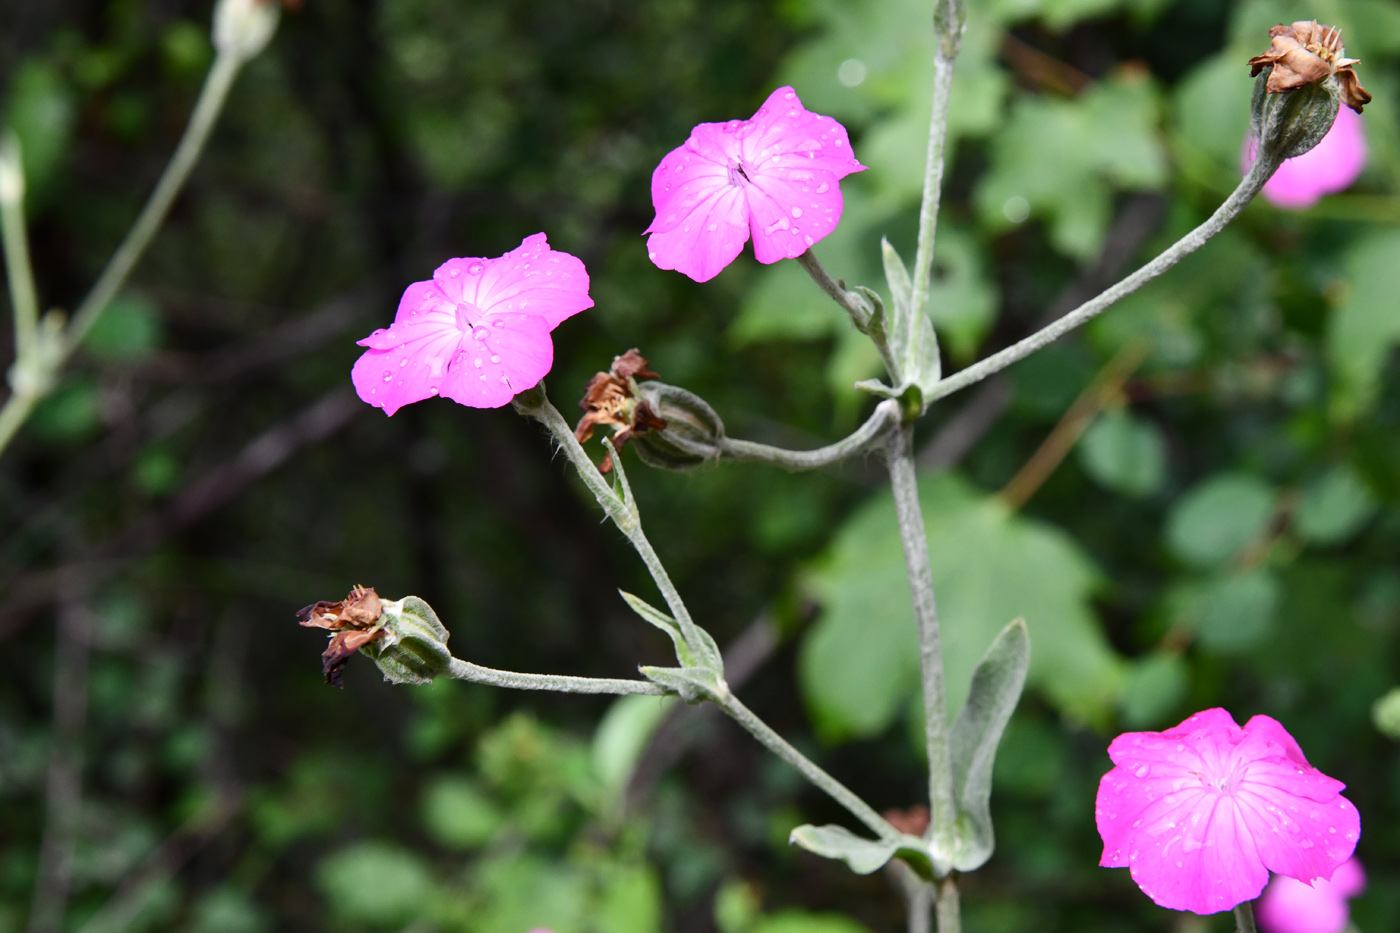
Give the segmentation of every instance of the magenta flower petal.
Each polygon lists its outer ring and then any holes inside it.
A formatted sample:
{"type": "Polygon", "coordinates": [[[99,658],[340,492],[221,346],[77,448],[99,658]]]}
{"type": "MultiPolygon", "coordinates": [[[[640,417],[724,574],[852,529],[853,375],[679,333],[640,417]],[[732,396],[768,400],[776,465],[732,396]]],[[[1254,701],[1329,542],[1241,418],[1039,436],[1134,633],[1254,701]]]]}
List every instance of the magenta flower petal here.
{"type": "Polygon", "coordinates": [[[697,125],[685,144],[667,155],[653,173],[652,194],[656,217],[647,229],[649,257],[661,268],[678,270],[700,282],[713,277],[739,254],[744,243],[752,236],[757,260],[766,264],[798,256],[836,227],[843,208],[839,179],[864,168],[852,155],[847,131],[834,119],[806,111],[791,87],[778,88],[751,119],[697,125]]]}
{"type": "Polygon", "coordinates": [[[1134,881],[1160,906],[1206,914],[1226,910],[1260,895],[1270,870],[1306,881],[1328,877],[1352,855],[1360,830],[1358,813],[1339,793],[1345,786],[1310,767],[1294,740],[1274,719],[1256,715],[1242,730],[1225,710],[1216,709],[1200,712],[1172,729],[1159,733],[1127,733],[1116,738],[1108,751],[1116,766],[1101,780],[1095,815],[1105,845],[1100,865],[1129,868],[1134,881]]]}
{"type": "MultiPolygon", "coordinates": [[[[1364,168],[1367,157],[1367,148],[1361,116],[1349,108],[1341,108],[1331,129],[1313,149],[1299,156],[1284,161],[1262,190],[1264,198],[1276,206],[1291,209],[1302,209],[1312,206],[1325,195],[1345,190],[1354,182],[1364,168]]],[[[1247,162],[1253,162],[1253,144],[1247,150],[1247,162]]]]}
{"type": "Polygon", "coordinates": [[[1358,859],[1352,858],[1340,866],[1329,881],[1318,880],[1309,885],[1286,876],[1276,876],[1269,884],[1256,907],[1256,919],[1261,933],[1341,933],[1346,929],[1350,917],[1348,899],[1360,893],[1365,888],[1365,875],[1358,859]]]}
{"type": "Polygon", "coordinates": [[[394,323],[358,342],[369,349],[354,364],[351,378],[361,399],[391,415],[402,406],[437,394],[472,407],[501,407],[521,391],[536,385],[552,366],[553,348],[550,333],[562,320],[590,306],[587,271],[576,257],[549,249],[544,233],[525,238],[520,247],[496,259],[472,258],[451,259],[438,268],[431,281],[412,283],[403,294],[394,323]]]}

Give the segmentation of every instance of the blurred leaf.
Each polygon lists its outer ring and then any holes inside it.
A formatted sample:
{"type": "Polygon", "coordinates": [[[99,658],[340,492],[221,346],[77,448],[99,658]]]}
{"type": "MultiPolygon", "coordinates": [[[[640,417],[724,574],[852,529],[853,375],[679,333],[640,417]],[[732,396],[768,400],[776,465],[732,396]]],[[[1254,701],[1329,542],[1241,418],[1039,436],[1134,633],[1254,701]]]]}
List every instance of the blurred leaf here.
{"type": "Polygon", "coordinates": [[[138,488],[147,495],[153,497],[165,496],[175,491],[181,476],[181,467],[179,462],[167,447],[155,446],[142,451],[135,461],[132,470],[132,478],[138,488]]]}
{"type": "Polygon", "coordinates": [[[1158,105],[1151,79],[1143,73],[1124,71],[1094,85],[1071,101],[1028,95],[1016,101],[1009,120],[991,142],[991,166],[978,182],[974,198],[982,224],[992,230],[1006,230],[1013,225],[1002,209],[1015,197],[1028,202],[1032,216],[1047,221],[1050,240],[1059,251],[1084,261],[1098,254],[1109,220],[1112,195],[1117,190],[1159,188],[1167,179],[1166,158],[1157,136],[1158,105]]]}
{"type": "MultiPolygon", "coordinates": [[[[1226,52],[1199,63],[1177,86],[1175,91],[1171,135],[1176,154],[1182,165],[1191,175],[1219,189],[1230,190],[1241,176],[1241,155],[1248,132],[1252,83],[1243,69],[1238,55],[1226,52]]],[[[1260,50],[1267,46],[1267,37],[1260,50]]]]}
{"type": "Polygon", "coordinates": [[[1376,700],[1372,708],[1372,720],[1376,728],[1384,735],[1391,739],[1400,741],[1400,687],[1390,689],[1384,696],[1376,700]]]}
{"type": "Polygon", "coordinates": [[[1102,414],[1093,422],[1080,441],[1078,447],[1079,462],[1090,476],[1103,485],[1125,495],[1137,497],[1149,495],[1161,488],[1166,476],[1166,456],[1165,443],[1160,432],[1152,422],[1136,417],[1125,411],[1110,411],[1102,414]]]}
{"type": "Polygon", "coordinates": [[[474,887],[482,902],[473,919],[473,933],[517,933],[541,928],[563,932],[583,929],[589,912],[587,880],[577,871],[530,855],[520,855],[511,858],[487,861],[474,870],[474,887]]]}
{"type": "Polygon", "coordinates": [[[615,700],[597,727],[592,744],[592,757],[594,770],[606,789],[613,794],[623,793],[641,756],[657,727],[674,707],[674,698],[647,696],[626,696],[615,700]]]}
{"type": "Polygon", "coordinates": [[[884,866],[900,847],[900,842],[893,840],[872,839],[856,835],[841,825],[803,825],[792,829],[789,842],[822,857],[844,862],[854,874],[862,875],[871,874],[884,866]]]}
{"type": "Polygon", "coordinates": [[[1129,673],[1124,691],[1122,707],[1125,724],[1134,729],[1144,729],[1165,724],[1165,719],[1185,699],[1189,683],[1189,667],[1180,653],[1159,651],[1135,661],[1129,673]]]}
{"type": "Polygon", "coordinates": [[[1192,627],[1201,647],[1218,654],[1238,654],[1260,645],[1273,631],[1280,593],[1277,579],[1266,569],[1255,569],[1243,573],[1220,576],[1203,582],[1194,582],[1180,585],[1168,595],[1174,617],[1192,627]]]}
{"type": "Polygon", "coordinates": [[[1044,722],[1021,715],[1012,717],[1000,744],[993,768],[994,785],[997,790],[1036,800],[1048,798],[1055,788],[1062,785],[1068,752],[1067,746],[1060,731],[1044,722]]]}
{"type": "Polygon", "coordinates": [[[1276,497],[1272,488],[1262,480],[1248,474],[1220,474],[1199,483],[1178,500],[1168,514],[1165,533],[1168,547],[1178,559],[1192,566],[1207,568],[1222,565],[1231,559],[1259,534],[1272,515],[1276,497]]]}
{"type": "Polygon", "coordinates": [[[162,324],[158,307],[149,299],[139,293],[125,292],[112,300],[83,340],[84,349],[96,356],[119,361],[135,360],[147,355],[159,346],[162,338],[162,324]]]}
{"type": "Polygon", "coordinates": [[[985,863],[994,850],[994,835],[990,807],[994,761],[1002,735],[1020,698],[1030,661],[1031,647],[1024,619],[1016,619],[998,635],[974,672],[967,701],[956,716],[950,735],[950,750],[961,843],[953,861],[953,867],[961,871],[971,871],[985,863]]]}
{"type": "MultiPolygon", "coordinates": [[[[946,474],[921,479],[920,490],[940,615],[950,713],[956,713],[965,700],[975,666],[1008,617],[1025,615],[1036,649],[1028,679],[1072,718],[1096,720],[1105,717],[1121,686],[1122,663],[1105,641],[1087,600],[1097,577],[1086,555],[1059,529],[1011,512],[998,500],[946,474]]],[[[852,516],[808,581],[824,612],[805,638],[799,654],[799,675],[805,698],[822,733],[829,739],[874,735],[884,730],[919,686],[918,649],[892,497],[882,494],[852,516]]]]}
{"type": "Polygon", "coordinates": [[[729,880],[720,886],[715,895],[714,902],[715,925],[721,933],[748,933],[760,915],[761,900],[759,895],[752,884],[739,880],[729,880]]]}
{"type": "Polygon", "coordinates": [[[662,927],[663,906],[660,885],[654,871],[646,865],[610,866],[604,875],[603,886],[596,912],[597,928],[601,933],[659,933],[662,927]]]}
{"type": "Polygon", "coordinates": [[[1400,314],[1395,314],[1395,296],[1400,293],[1400,230],[1393,227],[1376,227],[1361,234],[1348,248],[1345,255],[1346,285],[1344,297],[1333,313],[1327,333],[1327,354],[1336,374],[1334,401],[1338,412],[1345,417],[1355,416],[1369,408],[1375,398],[1382,369],[1400,336],[1400,314]]]}
{"type": "Polygon", "coordinates": [[[816,913],[797,910],[784,910],[764,917],[752,927],[751,933],[868,933],[867,928],[851,918],[841,914],[829,913],[816,913]]]}
{"type": "Polygon", "coordinates": [[[194,918],[186,933],[263,933],[271,928],[268,918],[248,896],[232,887],[218,887],[203,895],[194,910],[194,918]]]}
{"type": "Polygon", "coordinates": [[[96,383],[89,377],[81,376],[67,382],[37,404],[28,426],[37,437],[53,442],[72,442],[85,439],[98,430],[100,408],[96,383]]]}
{"type": "Polygon", "coordinates": [[[316,883],[332,914],[352,923],[383,929],[395,929],[422,917],[435,895],[435,885],[426,863],[416,854],[388,842],[364,842],[341,850],[322,861],[316,870],[316,883]]]}
{"type": "Polygon", "coordinates": [[[984,270],[981,246],[965,231],[950,223],[940,223],[935,239],[934,273],[930,288],[928,310],[942,343],[953,360],[966,363],[971,361],[994,320],[999,301],[997,289],[984,270]]]}
{"type": "Polygon", "coordinates": [[[1377,505],[1376,499],[1355,470],[1346,465],[1337,465],[1305,488],[1297,509],[1294,524],[1298,532],[1310,542],[1324,545],[1340,543],[1355,534],[1375,512],[1377,505]]]}
{"type": "Polygon", "coordinates": [[[51,64],[31,59],[23,63],[10,75],[9,92],[4,111],[4,121],[20,138],[29,198],[36,202],[43,197],[61,169],[72,141],[76,120],[76,109],[72,91],[51,64]]]}
{"type": "Polygon", "coordinates": [[[485,844],[492,838],[503,821],[504,815],[496,804],[469,778],[455,775],[444,775],[435,779],[424,788],[420,806],[421,819],[425,830],[439,844],[452,849],[468,850],[485,844]]]}

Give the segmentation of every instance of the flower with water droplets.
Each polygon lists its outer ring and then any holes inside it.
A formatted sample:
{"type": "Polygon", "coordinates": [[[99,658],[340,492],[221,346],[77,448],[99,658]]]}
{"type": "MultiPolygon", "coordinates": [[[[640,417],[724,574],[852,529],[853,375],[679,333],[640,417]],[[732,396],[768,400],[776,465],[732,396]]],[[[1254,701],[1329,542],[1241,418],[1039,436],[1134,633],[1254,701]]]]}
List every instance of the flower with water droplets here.
{"type": "Polygon", "coordinates": [[[1116,766],[1102,778],[1096,800],[1096,821],[1104,846],[1100,866],[1129,868],[1134,881],[1158,906],[1204,914],[1228,910],[1259,895],[1272,872],[1306,882],[1328,878],[1351,857],[1360,833],[1359,813],[1339,792],[1346,786],[1309,765],[1296,742],[1276,720],[1260,714],[1240,728],[1227,711],[1218,708],[1199,712],[1166,732],[1126,733],[1113,740],[1108,753],[1116,766]]]}
{"type": "Polygon", "coordinates": [[[534,387],[551,368],[553,357],[551,331],[567,318],[594,305],[588,294],[589,279],[582,262],[572,255],[550,249],[544,233],[527,236],[518,248],[496,259],[470,258],[450,259],[435,271],[432,280],[411,284],[402,296],[393,325],[357,342],[368,349],[354,365],[351,377],[360,398],[392,415],[404,405],[438,395],[475,408],[503,407],[518,393],[534,387]]]}
{"type": "Polygon", "coordinates": [[[1366,884],[1365,873],[1358,859],[1352,858],[1341,865],[1327,881],[1318,880],[1309,885],[1285,876],[1277,876],[1270,882],[1256,908],[1256,917],[1260,933],[1343,933],[1348,927],[1350,915],[1348,900],[1362,892],[1366,884]]]}
{"type": "Polygon", "coordinates": [[[806,111],[791,86],[776,89],[751,119],[697,125],[686,143],[665,156],[653,174],[652,195],[656,216],[648,230],[648,255],[659,268],[679,271],[699,282],[708,281],[730,263],[752,235],[756,259],[767,264],[798,256],[837,227],[843,208],[839,179],[864,168],[853,156],[846,129],[835,119],[806,111]]]}

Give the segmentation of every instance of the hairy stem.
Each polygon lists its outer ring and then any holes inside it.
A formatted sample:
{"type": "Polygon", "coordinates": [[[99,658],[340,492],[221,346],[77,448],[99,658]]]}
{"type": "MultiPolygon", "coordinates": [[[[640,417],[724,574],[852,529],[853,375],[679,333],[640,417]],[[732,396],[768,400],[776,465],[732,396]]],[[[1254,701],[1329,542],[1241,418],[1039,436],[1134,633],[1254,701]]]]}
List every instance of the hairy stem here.
{"type": "Polygon", "coordinates": [[[911,306],[906,324],[909,330],[896,345],[908,347],[908,357],[901,361],[905,372],[915,372],[922,350],[918,345],[924,332],[920,319],[925,312],[930,287],[937,220],[940,204],[942,179],[944,174],[948,111],[955,61],[960,48],[964,17],[957,0],[936,0],[935,27],[939,33],[935,52],[933,95],[916,253],[911,292],[911,306]]]}
{"type": "Polygon", "coordinates": [[[153,239],[198,160],[243,62],[241,58],[228,54],[220,54],[215,58],[180,142],[142,211],[91,290],[78,307],[65,334],[65,355],[70,354],[82,340],[120,288],[153,239]]]}
{"type": "Polygon", "coordinates": [[[913,452],[913,424],[908,424],[891,433],[887,449],[888,463],[919,639],[925,722],[925,737],[929,768],[929,789],[931,829],[931,852],[936,876],[946,873],[954,850],[956,818],[940,630],[923,518],[920,506],[913,452]]]}
{"type": "Polygon", "coordinates": [[[446,676],[455,679],[505,688],[585,694],[640,695],[664,695],[666,691],[656,684],[642,680],[522,673],[495,669],[452,658],[446,676]]]}
{"type": "Polygon", "coordinates": [[[24,210],[24,176],[19,140],[10,130],[0,142],[0,233],[3,237],[4,255],[14,320],[16,358],[24,354],[31,342],[38,318],[38,301],[29,251],[24,210]]]}
{"type": "Polygon", "coordinates": [[[881,402],[863,425],[841,441],[811,451],[794,451],[754,442],[726,437],[720,442],[721,456],[728,459],[768,464],[792,471],[800,471],[821,468],[869,451],[879,445],[888,431],[899,419],[898,401],[886,400],[881,402]]]}
{"type": "Polygon", "coordinates": [[[1237,927],[1237,933],[1256,933],[1256,927],[1252,910],[1252,902],[1246,901],[1235,907],[1233,911],[1237,927]]]}
{"type": "Polygon", "coordinates": [[[719,707],[775,755],[794,767],[811,783],[826,793],[882,839],[894,839],[899,837],[899,832],[856,794],[800,752],[744,705],[724,687],[722,694],[712,698],[719,707]]]}
{"type": "Polygon", "coordinates": [[[955,876],[951,875],[938,883],[938,891],[936,909],[937,933],[961,933],[960,900],[955,876]]]}
{"type": "Polygon", "coordinates": [[[1099,295],[1042,329],[1007,348],[943,380],[928,390],[927,399],[933,401],[980,381],[1029,355],[1083,324],[1172,267],[1220,232],[1255,196],[1279,164],[1261,156],[1235,190],[1212,216],[1151,261],[1099,295]]]}
{"type": "MultiPolygon", "coordinates": [[[[546,398],[538,406],[520,410],[537,420],[547,428],[609,517],[628,539],[643,561],[692,650],[701,652],[709,640],[702,638],[679,593],[642,529],[635,504],[616,493],[603,477],[575,437],[572,429],[553,405],[546,398]]],[[[620,457],[614,457],[615,470],[621,475],[620,457]]]]}
{"type": "Polygon", "coordinates": [[[873,311],[864,295],[846,289],[841,283],[832,278],[809,248],[795,259],[823,291],[845,310],[858,330],[866,332],[873,318],[873,311]]]}

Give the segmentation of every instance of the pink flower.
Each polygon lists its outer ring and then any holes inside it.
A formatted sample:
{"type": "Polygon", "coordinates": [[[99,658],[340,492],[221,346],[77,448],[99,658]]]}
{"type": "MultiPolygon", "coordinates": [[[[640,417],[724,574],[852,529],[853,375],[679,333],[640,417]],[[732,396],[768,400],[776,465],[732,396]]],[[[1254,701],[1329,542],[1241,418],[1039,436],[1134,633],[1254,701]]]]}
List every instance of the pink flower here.
{"type": "Polygon", "coordinates": [[[368,349],[352,367],[352,380],[360,398],[392,415],[404,405],[438,395],[475,408],[503,407],[518,393],[536,385],[552,366],[553,350],[550,332],[565,319],[594,304],[588,295],[589,277],[580,259],[549,248],[544,232],[526,237],[518,248],[496,259],[452,258],[435,270],[432,281],[412,283],[403,295],[393,324],[357,342],[368,349]]]}
{"type": "Polygon", "coordinates": [[[735,259],[752,233],[756,258],[765,265],[800,255],[837,226],[844,206],[838,180],[863,168],[852,155],[846,129],[835,119],[806,111],[791,86],[775,90],[752,119],[698,124],[685,144],[669,153],[653,173],[652,195],[656,218],[648,228],[648,255],[659,268],[678,270],[698,282],[708,281],[735,259]]]}
{"type": "MultiPolygon", "coordinates": [[[[1311,206],[1327,194],[1343,191],[1357,179],[1366,163],[1367,147],[1360,114],[1344,106],[1339,111],[1332,128],[1314,148],[1299,156],[1284,161],[1261,191],[1265,199],[1276,206],[1291,209],[1303,209],[1311,206]]],[[[1245,168],[1254,161],[1255,142],[1251,139],[1247,146],[1245,168]]]]}
{"type": "Polygon", "coordinates": [[[1108,748],[1115,767],[1100,780],[1095,816],[1104,845],[1102,867],[1129,867],[1133,879],[1158,906],[1204,914],[1228,910],[1260,895],[1271,871],[1306,882],[1327,878],[1352,855],[1361,830],[1357,809],[1338,793],[1346,786],[1311,767],[1292,737],[1272,717],[1254,716],[1242,730],[1224,709],[1211,709],[1196,714],[1171,730],[1121,734],[1108,748]]]}
{"type": "Polygon", "coordinates": [[[1343,933],[1349,922],[1348,899],[1364,891],[1366,881],[1364,871],[1359,861],[1353,858],[1340,865],[1329,881],[1317,880],[1311,886],[1285,876],[1274,877],[1257,905],[1256,916],[1259,928],[1264,933],[1343,933]]]}

